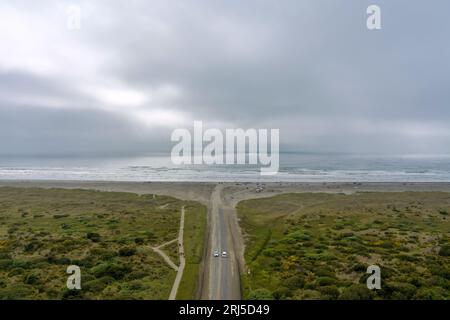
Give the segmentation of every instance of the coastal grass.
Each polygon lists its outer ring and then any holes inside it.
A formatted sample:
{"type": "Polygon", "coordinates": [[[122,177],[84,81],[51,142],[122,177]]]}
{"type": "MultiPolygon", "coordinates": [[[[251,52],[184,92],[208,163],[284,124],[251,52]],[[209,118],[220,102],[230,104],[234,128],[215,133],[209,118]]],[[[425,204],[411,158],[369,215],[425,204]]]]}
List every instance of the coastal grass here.
{"type": "Polygon", "coordinates": [[[185,206],[184,245],[186,262],[182,280],[178,289],[177,295],[177,299],[182,300],[194,299],[197,298],[200,288],[199,287],[199,277],[200,265],[202,260],[204,244],[204,238],[206,233],[207,217],[207,207],[195,202],[190,202],[185,206]]]}
{"type": "Polygon", "coordinates": [[[242,278],[244,298],[249,299],[450,299],[450,193],[438,192],[407,192],[381,193],[357,193],[349,195],[342,194],[314,193],[283,194],[268,198],[246,200],[238,204],[237,211],[246,240],[245,258],[248,271],[242,278]],[[371,265],[378,265],[381,269],[381,290],[369,290],[366,285],[367,269],[371,265]]]}
{"type": "Polygon", "coordinates": [[[166,253],[173,262],[174,263],[177,265],[179,265],[180,261],[179,260],[179,248],[178,241],[176,241],[164,246],[161,250],[166,253]]]}
{"type": "MultiPolygon", "coordinates": [[[[178,234],[181,209],[182,205],[195,206],[199,204],[179,200],[172,197],[152,195],[139,195],[130,193],[83,190],[21,188],[1,187],[0,192],[0,299],[168,299],[176,273],[151,248],[176,238],[178,234]],[[66,270],[69,265],[78,265],[81,269],[81,290],[67,290],[66,285],[67,277],[66,270]]],[[[197,228],[197,220],[189,223],[197,228]]],[[[199,244],[200,239],[192,245],[199,244]]]]}

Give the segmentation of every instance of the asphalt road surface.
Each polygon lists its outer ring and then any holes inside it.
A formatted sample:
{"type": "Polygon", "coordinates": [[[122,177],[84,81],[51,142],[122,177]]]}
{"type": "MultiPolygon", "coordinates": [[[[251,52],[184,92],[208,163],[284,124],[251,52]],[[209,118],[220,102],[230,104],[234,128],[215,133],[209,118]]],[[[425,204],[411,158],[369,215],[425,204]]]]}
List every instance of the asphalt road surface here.
{"type": "Polygon", "coordinates": [[[206,294],[203,298],[214,300],[236,300],[241,298],[239,269],[236,255],[233,247],[232,234],[230,229],[232,224],[230,222],[231,217],[229,211],[224,209],[221,194],[223,187],[220,183],[215,188],[211,195],[210,228],[210,241],[208,248],[207,267],[207,290],[206,294]],[[213,250],[219,250],[220,257],[213,257],[213,250]],[[222,251],[227,251],[227,257],[222,257],[222,251]]]}

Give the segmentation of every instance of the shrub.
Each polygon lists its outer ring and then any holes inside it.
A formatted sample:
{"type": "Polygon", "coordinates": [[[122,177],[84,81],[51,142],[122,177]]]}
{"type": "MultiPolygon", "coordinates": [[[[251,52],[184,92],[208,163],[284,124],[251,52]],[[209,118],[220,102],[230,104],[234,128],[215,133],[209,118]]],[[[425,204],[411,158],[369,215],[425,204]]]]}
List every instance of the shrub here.
{"type": "Polygon", "coordinates": [[[442,256],[449,257],[450,255],[450,245],[444,245],[440,248],[439,253],[439,255],[442,256]]]}
{"type": "Polygon", "coordinates": [[[288,236],[286,238],[286,242],[288,243],[292,243],[300,241],[307,241],[311,239],[311,236],[308,234],[299,230],[288,234],[288,236]]]}
{"type": "Polygon", "coordinates": [[[286,287],[292,290],[303,288],[305,284],[305,281],[303,277],[299,275],[296,275],[282,280],[282,284],[286,287]]]}
{"type": "Polygon", "coordinates": [[[13,260],[9,259],[0,259],[0,270],[6,270],[10,269],[13,264],[13,260]]]}
{"type": "Polygon", "coordinates": [[[94,248],[90,250],[90,255],[98,257],[100,257],[101,260],[110,260],[116,256],[117,256],[117,252],[112,250],[100,248],[94,248]]]}
{"type": "Polygon", "coordinates": [[[54,217],[52,218],[57,219],[64,218],[70,216],[67,214],[56,214],[52,216],[54,217]]]}
{"type": "Polygon", "coordinates": [[[33,241],[31,242],[30,242],[24,245],[23,250],[26,252],[30,252],[30,253],[35,251],[39,245],[37,242],[38,241],[33,241]]]}
{"type": "Polygon", "coordinates": [[[387,296],[385,297],[388,298],[396,300],[408,300],[413,298],[417,290],[417,288],[413,285],[408,283],[392,282],[388,282],[383,285],[383,296],[387,296]]]}
{"type": "Polygon", "coordinates": [[[94,242],[99,242],[101,241],[101,237],[98,233],[90,232],[88,233],[87,234],[87,239],[88,239],[94,242]]]}
{"type": "Polygon", "coordinates": [[[320,286],[326,286],[335,285],[337,282],[337,280],[333,278],[329,277],[322,277],[317,279],[317,284],[320,286]]]}
{"type": "Polygon", "coordinates": [[[11,255],[7,252],[0,252],[0,260],[3,259],[11,259],[11,255]]]}
{"type": "Polygon", "coordinates": [[[440,300],[444,298],[444,293],[442,288],[438,287],[432,287],[430,288],[420,288],[417,292],[415,296],[416,299],[421,300],[440,300]]]}
{"type": "Polygon", "coordinates": [[[352,271],[359,272],[366,272],[367,268],[367,266],[361,263],[357,263],[352,267],[352,271]]]}
{"type": "Polygon", "coordinates": [[[62,299],[66,300],[70,300],[83,299],[83,290],[78,290],[74,289],[74,290],[65,289],[63,292],[62,297],[62,299]]]}
{"type": "Polygon", "coordinates": [[[341,300],[371,300],[373,297],[373,293],[365,286],[367,285],[359,284],[354,284],[349,287],[345,288],[338,298],[341,300]]]}
{"type": "Polygon", "coordinates": [[[24,282],[25,284],[34,285],[38,284],[40,279],[39,278],[36,274],[32,273],[25,275],[24,280],[24,282]]]}
{"type": "Polygon", "coordinates": [[[113,278],[109,276],[104,276],[104,277],[97,279],[85,282],[82,287],[83,289],[84,290],[96,293],[99,293],[110,284],[114,282],[114,278],[113,278]]]}
{"type": "Polygon", "coordinates": [[[268,289],[262,288],[260,289],[252,290],[249,294],[248,299],[251,300],[270,300],[274,299],[273,295],[272,294],[268,289]]]}
{"type": "Polygon", "coordinates": [[[110,276],[114,278],[115,279],[120,279],[122,278],[131,271],[130,267],[123,264],[117,263],[103,263],[96,266],[92,269],[93,274],[98,278],[106,276],[110,276]]]}
{"type": "Polygon", "coordinates": [[[420,259],[412,255],[400,254],[396,256],[398,257],[397,258],[404,261],[415,262],[420,260],[420,259]]]}
{"type": "Polygon", "coordinates": [[[12,287],[11,286],[4,288],[0,289],[0,297],[5,300],[9,300],[28,299],[32,299],[33,297],[34,291],[32,287],[28,285],[21,284],[17,284],[12,287]]]}
{"type": "Polygon", "coordinates": [[[142,271],[133,271],[128,274],[127,273],[126,279],[131,280],[140,279],[145,277],[149,275],[148,274],[142,271]]]}
{"type": "Polygon", "coordinates": [[[289,288],[283,287],[279,287],[272,294],[274,299],[278,300],[285,299],[291,297],[292,297],[293,293],[292,292],[289,288]]]}
{"type": "Polygon", "coordinates": [[[300,291],[298,295],[297,294],[296,299],[305,300],[318,300],[322,299],[322,296],[320,292],[315,290],[311,290],[307,289],[308,290],[298,290],[300,291]]]}
{"type": "Polygon", "coordinates": [[[340,293],[339,289],[335,286],[323,286],[325,287],[321,287],[317,290],[323,295],[323,298],[335,300],[336,298],[337,300],[340,294],[340,293]]]}
{"type": "Polygon", "coordinates": [[[119,256],[126,257],[134,255],[136,253],[136,249],[137,248],[129,246],[131,247],[124,247],[119,249],[119,256]]]}
{"type": "Polygon", "coordinates": [[[69,265],[71,264],[71,260],[69,258],[65,257],[56,257],[52,255],[51,255],[47,257],[47,262],[52,264],[63,265],[69,265]]]}

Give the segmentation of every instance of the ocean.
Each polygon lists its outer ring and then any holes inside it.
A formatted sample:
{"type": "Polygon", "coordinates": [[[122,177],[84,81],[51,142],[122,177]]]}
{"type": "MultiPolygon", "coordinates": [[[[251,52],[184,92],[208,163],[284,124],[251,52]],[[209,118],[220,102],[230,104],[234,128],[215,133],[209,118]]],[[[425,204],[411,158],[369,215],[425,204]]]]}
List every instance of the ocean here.
{"type": "Polygon", "coordinates": [[[259,166],[243,165],[186,165],[178,166],[173,164],[168,156],[154,155],[135,157],[111,157],[83,158],[63,157],[57,158],[35,157],[0,157],[0,180],[67,180],[90,181],[171,181],[240,182],[388,182],[450,182],[450,155],[391,155],[387,156],[373,155],[286,153],[280,153],[280,168],[278,174],[271,176],[261,176],[259,166]]]}

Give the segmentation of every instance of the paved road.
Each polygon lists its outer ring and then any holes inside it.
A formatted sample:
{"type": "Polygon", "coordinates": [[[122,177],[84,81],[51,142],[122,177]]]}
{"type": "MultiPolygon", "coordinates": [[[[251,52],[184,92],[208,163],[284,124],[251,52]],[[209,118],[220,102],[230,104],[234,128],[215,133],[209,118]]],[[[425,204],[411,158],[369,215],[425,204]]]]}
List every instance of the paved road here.
{"type": "Polygon", "coordinates": [[[222,300],[241,299],[240,288],[240,280],[238,266],[233,246],[230,229],[230,217],[228,211],[224,209],[221,197],[222,185],[218,184],[212,193],[211,199],[210,226],[210,240],[208,256],[206,260],[207,276],[206,282],[207,286],[207,291],[203,298],[214,300],[222,300]],[[227,251],[229,257],[213,257],[213,252],[216,248],[220,252],[227,251]]]}

